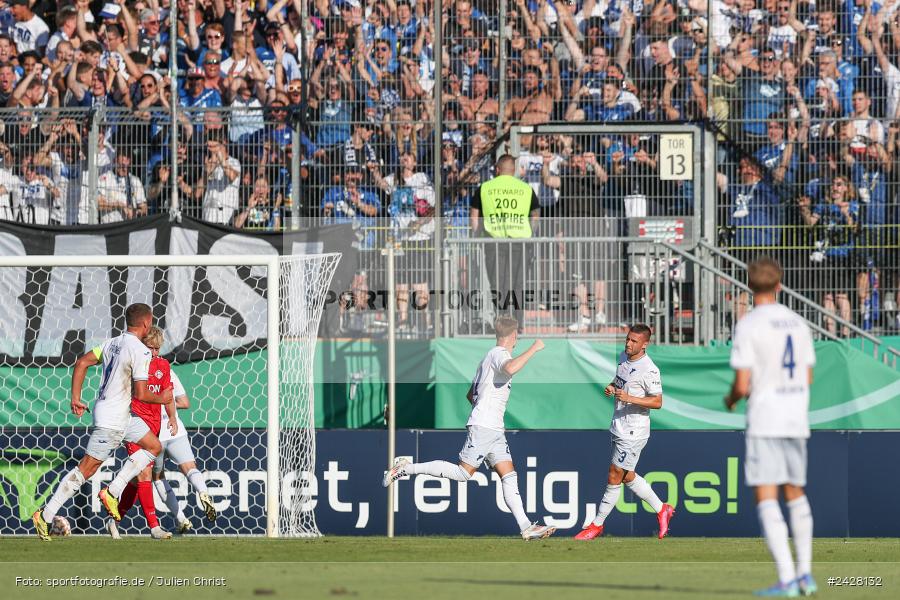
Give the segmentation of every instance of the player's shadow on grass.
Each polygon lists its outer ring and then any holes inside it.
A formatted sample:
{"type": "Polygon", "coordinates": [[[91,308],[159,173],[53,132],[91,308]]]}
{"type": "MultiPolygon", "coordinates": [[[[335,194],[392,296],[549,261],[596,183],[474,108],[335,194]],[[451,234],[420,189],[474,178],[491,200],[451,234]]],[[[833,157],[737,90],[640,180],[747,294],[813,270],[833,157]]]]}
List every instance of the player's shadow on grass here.
{"type": "Polygon", "coordinates": [[[734,595],[747,596],[747,590],[735,590],[709,589],[662,585],[643,585],[604,583],[596,583],[557,581],[500,580],[480,580],[428,578],[424,581],[440,583],[466,583],[476,585],[511,586],[546,587],[554,587],[599,590],[635,592],[649,592],[695,594],[720,595],[734,595]]]}

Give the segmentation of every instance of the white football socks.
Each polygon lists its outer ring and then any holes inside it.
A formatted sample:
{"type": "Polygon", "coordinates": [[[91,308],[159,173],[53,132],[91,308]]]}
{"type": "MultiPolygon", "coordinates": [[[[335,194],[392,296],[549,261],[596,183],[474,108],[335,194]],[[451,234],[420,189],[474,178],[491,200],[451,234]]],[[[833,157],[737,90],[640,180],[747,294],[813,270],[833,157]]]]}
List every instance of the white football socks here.
{"type": "Polygon", "coordinates": [[[200,493],[209,493],[205,482],[205,478],[201,472],[198,469],[194,468],[187,473],[187,477],[192,486],[200,493]]]}
{"type": "Polygon", "coordinates": [[[108,487],[109,492],[116,498],[120,498],[121,494],[128,482],[135,477],[148,465],[156,459],[155,455],[146,450],[142,449],[128,457],[115,477],[108,487]]]}
{"type": "Polygon", "coordinates": [[[404,467],[404,471],[409,475],[418,474],[424,474],[462,482],[470,480],[470,476],[467,471],[457,464],[454,464],[447,461],[437,460],[423,463],[410,463],[404,467]]]}
{"type": "Polygon", "coordinates": [[[796,579],[796,572],[791,553],[788,535],[788,528],[777,500],[771,499],[761,501],[757,506],[758,515],[763,533],[769,550],[775,560],[779,581],[783,584],[788,584],[796,579]]]}
{"type": "Polygon", "coordinates": [[[607,484],[607,486],[596,515],[593,524],[597,526],[602,526],[610,513],[611,513],[617,502],[621,491],[621,484],[607,484]]]}
{"type": "Polygon", "coordinates": [[[154,485],[160,497],[166,505],[169,511],[175,518],[178,524],[184,522],[186,518],[181,508],[177,497],[166,479],[155,480],[154,485]]]}
{"type": "Polygon", "coordinates": [[[635,474],[634,480],[624,483],[630,490],[642,500],[648,503],[656,514],[661,511],[663,504],[650,485],[646,480],[639,475],[635,474]]]}
{"type": "Polygon", "coordinates": [[[517,475],[516,471],[512,471],[501,478],[501,483],[504,500],[517,522],[521,532],[532,525],[524,510],[522,500],[519,492],[517,475]]]}
{"type": "Polygon", "coordinates": [[[57,514],[60,509],[80,488],[84,484],[85,479],[79,468],[75,467],[65,475],[55,491],[53,495],[44,508],[42,514],[43,518],[47,523],[51,523],[53,519],[57,514]]]}
{"type": "Polygon", "coordinates": [[[811,574],[813,527],[813,519],[810,506],[807,498],[805,495],[786,503],[789,511],[790,526],[797,558],[797,572],[799,576],[811,574]]]}

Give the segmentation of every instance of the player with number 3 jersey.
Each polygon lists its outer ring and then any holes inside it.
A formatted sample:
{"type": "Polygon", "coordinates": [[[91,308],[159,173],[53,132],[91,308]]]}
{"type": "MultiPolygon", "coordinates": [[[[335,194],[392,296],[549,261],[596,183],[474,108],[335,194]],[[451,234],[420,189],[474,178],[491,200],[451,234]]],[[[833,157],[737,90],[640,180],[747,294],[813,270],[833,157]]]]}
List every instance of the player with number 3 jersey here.
{"type": "Polygon", "coordinates": [[[669,524],[675,512],[672,506],[661,501],[653,491],[649,483],[635,472],[640,455],[650,436],[650,410],[662,408],[662,391],[660,371],[646,352],[651,336],[650,326],[638,323],[632,326],[627,334],[624,351],[620,354],[615,378],[604,390],[606,396],[614,396],[616,401],[610,429],[612,448],[612,458],[608,472],[607,485],[596,516],[592,522],[574,537],[579,540],[590,540],[602,535],[605,521],[618,501],[623,483],[636,495],[650,505],[657,514],[659,539],[665,537],[669,530],[669,524]]]}

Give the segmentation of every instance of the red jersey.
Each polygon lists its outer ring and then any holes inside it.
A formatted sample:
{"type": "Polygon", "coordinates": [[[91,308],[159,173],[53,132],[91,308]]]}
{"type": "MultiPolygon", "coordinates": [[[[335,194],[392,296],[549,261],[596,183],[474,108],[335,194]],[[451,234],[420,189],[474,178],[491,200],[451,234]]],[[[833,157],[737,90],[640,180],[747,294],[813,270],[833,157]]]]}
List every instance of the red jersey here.
{"type": "MultiPolygon", "coordinates": [[[[152,358],[149,366],[148,389],[157,395],[173,387],[171,379],[170,363],[162,357],[152,358]]],[[[132,414],[141,417],[155,435],[159,436],[161,423],[161,405],[148,403],[132,398],[131,406],[132,414]]]]}

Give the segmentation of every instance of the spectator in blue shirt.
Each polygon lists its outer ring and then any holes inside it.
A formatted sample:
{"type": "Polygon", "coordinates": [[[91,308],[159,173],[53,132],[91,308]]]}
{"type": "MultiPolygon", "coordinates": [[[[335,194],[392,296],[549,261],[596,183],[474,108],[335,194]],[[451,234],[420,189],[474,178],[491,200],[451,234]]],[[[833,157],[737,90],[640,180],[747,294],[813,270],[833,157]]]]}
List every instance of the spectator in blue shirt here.
{"type": "Polygon", "coordinates": [[[757,161],[764,167],[767,179],[776,186],[789,186],[794,183],[797,169],[797,157],[795,153],[794,143],[797,137],[797,127],[792,123],[788,122],[784,113],[779,112],[771,114],[767,123],[767,131],[768,143],[761,147],[755,154],[757,161]]]}
{"type": "Polygon", "coordinates": [[[368,5],[369,11],[366,22],[362,24],[362,30],[364,42],[367,46],[372,45],[377,41],[383,41],[387,43],[391,50],[391,59],[395,59],[395,54],[397,47],[397,37],[394,27],[389,23],[390,11],[385,3],[381,0],[368,5]]]}
{"type": "MultiPolygon", "coordinates": [[[[325,82],[324,89],[320,86],[316,86],[316,99],[310,104],[314,109],[312,121],[318,123],[315,141],[316,145],[321,148],[328,148],[345,142],[351,136],[351,124],[353,109],[351,101],[353,96],[352,89],[335,76],[331,76],[325,82]]],[[[317,83],[314,78],[312,84],[317,83]]]]}
{"type": "MultiPolygon", "coordinates": [[[[760,73],[743,74],[740,81],[740,92],[739,97],[744,100],[743,111],[743,130],[751,139],[761,141],[766,134],[766,123],[770,114],[783,110],[787,98],[785,82],[779,77],[779,62],[774,51],[770,49],[764,49],[759,58],[760,73]]],[[[727,64],[740,75],[743,69],[741,65],[735,61],[731,61],[727,64]]]]}
{"type": "MultiPolygon", "coordinates": [[[[836,306],[839,316],[848,322],[851,318],[850,292],[856,284],[851,262],[859,228],[859,205],[849,178],[844,175],[838,175],[833,180],[825,201],[818,204],[811,210],[809,197],[800,198],[800,214],[807,226],[815,227],[815,245],[810,257],[811,267],[819,274],[820,289],[824,290],[823,306],[833,314],[836,306]]],[[[826,329],[832,334],[836,334],[836,324],[833,319],[825,318],[826,329]]],[[[842,336],[849,336],[849,328],[842,327],[842,336]]]]}
{"type": "MultiPolygon", "coordinates": [[[[179,104],[186,108],[213,108],[222,106],[222,99],[218,90],[206,88],[204,71],[200,68],[194,68],[189,73],[184,88],[179,90],[179,104]]],[[[191,111],[191,119],[195,127],[195,134],[202,130],[204,111],[191,111]]]]}
{"type": "Polygon", "coordinates": [[[392,22],[397,38],[399,57],[412,57],[420,23],[417,17],[412,14],[412,9],[411,0],[399,0],[396,5],[395,19],[392,22]]]}
{"type": "Polygon", "coordinates": [[[837,65],[837,57],[834,51],[826,50],[818,55],[817,61],[819,78],[811,78],[807,83],[804,95],[808,103],[815,98],[817,88],[824,82],[831,88],[837,87],[837,92],[833,92],[829,99],[833,109],[838,110],[838,114],[849,115],[852,111],[852,97],[854,89],[853,81],[842,75],[837,65]]]}
{"type": "Polygon", "coordinates": [[[299,64],[294,54],[285,51],[285,44],[283,32],[278,23],[270,22],[265,28],[266,46],[256,47],[256,54],[270,75],[267,85],[273,88],[276,82],[275,75],[276,71],[275,66],[277,62],[281,63],[284,72],[283,82],[301,78],[302,74],[299,64]]]}
{"type": "Polygon", "coordinates": [[[363,169],[358,166],[349,166],[344,173],[344,185],[331,187],[326,190],[321,203],[321,211],[326,223],[353,223],[357,228],[358,243],[353,245],[360,248],[369,249],[374,247],[376,218],[381,210],[381,203],[376,192],[370,188],[361,187],[363,176],[363,169]]]}
{"type": "Polygon", "coordinates": [[[602,93],[602,101],[594,106],[594,112],[590,120],[598,120],[603,122],[624,121],[631,119],[634,113],[633,105],[626,103],[620,103],[621,88],[618,80],[608,78],[603,82],[602,93]]]}
{"type": "Polygon", "coordinates": [[[764,180],[759,166],[755,160],[744,156],[739,162],[739,175],[740,181],[728,186],[729,205],[727,223],[737,229],[731,246],[738,248],[754,248],[769,247],[779,244],[781,239],[781,209],[779,197],[768,183],[764,180]]]}

